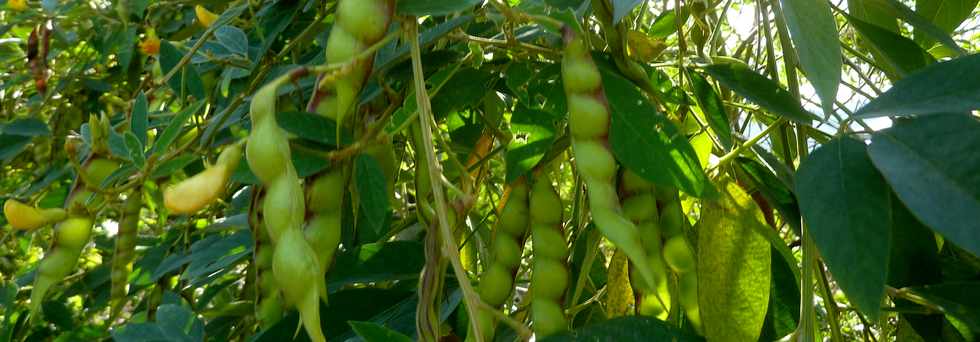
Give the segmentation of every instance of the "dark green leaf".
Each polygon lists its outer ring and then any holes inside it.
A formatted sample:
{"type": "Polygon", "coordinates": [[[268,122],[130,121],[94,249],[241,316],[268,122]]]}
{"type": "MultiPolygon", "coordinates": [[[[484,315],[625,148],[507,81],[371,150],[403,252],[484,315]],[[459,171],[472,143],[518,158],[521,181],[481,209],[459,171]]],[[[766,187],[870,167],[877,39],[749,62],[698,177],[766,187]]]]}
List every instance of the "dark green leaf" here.
{"type": "MultiPolygon", "coordinates": [[[[307,112],[276,112],[276,118],[278,123],[284,130],[295,135],[300,138],[331,146],[336,146],[336,131],[337,127],[334,121],[321,115],[307,112]]],[[[341,136],[343,144],[347,145],[353,141],[349,131],[342,129],[341,136]]]]}
{"type": "Polygon", "coordinates": [[[355,180],[359,197],[360,208],[363,212],[364,223],[366,228],[378,237],[386,232],[385,219],[389,211],[389,199],[388,194],[394,189],[387,189],[385,177],[380,165],[374,158],[366,154],[361,154],[356,157],[355,174],[355,180]]]}
{"type": "Polygon", "coordinates": [[[233,53],[247,57],[248,55],[248,39],[245,33],[237,27],[225,25],[220,27],[215,30],[214,34],[219,43],[233,53]]]}
{"type": "Polygon", "coordinates": [[[201,100],[184,108],[171,119],[167,126],[159,136],[149,151],[151,155],[165,152],[176,139],[182,130],[184,124],[191,116],[199,111],[203,106],[205,102],[201,100]]]}
{"type": "Polygon", "coordinates": [[[777,341],[796,330],[800,316],[800,299],[799,282],[792,269],[796,267],[794,258],[792,265],[774,249],[771,250],[772,284],[770,291],[770,298],[765,321],[759,341],[777,341]]]}
{"type": "Polygon", "coordinates": [[[349,323],[354,331],[366,342],[385,342],[389,341],[394,342],[411,342],[413,340],[407,336],[378,324],[369,322],[364,322],[350,321],[349,323]]]}
{"type": "Polygon", "coordinates": [[[480,0],[400,0],[397,4],[396,13],[400,15],[409,16],[442,16],[469,9],[480,3],[480,0]]]}
{"type": "Polygon", "coordinates": [[[147,141],[148,121],[148,106],[147,99],[144,93],[141,91],[137,96],[134,102],[130,119],[130,129],[140,143],[140,146],[145,146],[147,141]]]}
{"type": "Polygon", "coordinates": [[[157,324],[168,338],[173,341],[181,340],[190,341],[202,341],[204,337],[204,324],[197,318],[195,313],[182,306],[173,304],[164,304],[157,308],[156,320],[157,324]]]}
{"type": "Polygon", "coordinates": [[[980,75],[980,54],[974,54],[931,65],[912,74],[896,82],[890,89],[873,100],[857,111],[854,116],[860,118],[864,118],[884,116],[898,116],[964,112],[980,108],[980,77],[956,77],[952,75],[980,75]]]}
{"type": "Polygon", "coordinates": [[[519,104],[515,110],[511,119],[511,127],[514,137],[508,145],[505,157],[506,163],[506,181],[511,182],[532,169],[550,148],[555,141],[556,135],[553,117],[543,110],[530,109],[519,104]]]}
{"type": "Polygon", "coordinates": [[[892,195],[892,244],[888,276],[888,284],[897,288],[937,283],[941,280],[941,269],[936,238],[933,232],[910,213],[903,203],[892,195]]]}
{"type": "Polygon", "coordinates": [[[904,4],[898,0],[886,0],[888,4],[897,13],[898,17],[914,27],[916,32],[921,32],[933,39],[937,40],[945,46],[961,55],[967,52],[955,42],[948,33],[912,10],[904,4]]]}
{"type": "Polygon", "coordinates": [[[801,165],[797,174],[796,190],[802,214],[808,225],[813,239],[830,271],[848,297],[861,311],[872,319],[877,319],[887,274],[891,237],[891,209],[887,185],[868,157],[864,143],[850,138],[837,138],[814,151],[801,165]]]}
{"type": "Polygon", "coordinates": [[[958,319],[970,327],[968,328],[975,332],[980,332],[980,290],[980,282],[952,282],[934,285],[927,285],[919,287],[909,288],[908,290],[924,298],[930,302],[940,307],[945,313],[958,319]]]}
{"type": "Polygon", "coordinates": [[[578,329],[573,332],[551,336],[541,339],[542,342],[602,341],[632,342],[649,341],[666,341],[685,342],[704,341],[701,337],[689,334],[679,330],[670,324],[653,318],[641,316],[625,316],[604,321],[578,329]]]}
{"type": "Polygon", "coordinates": [[[417,278],[425,262],[422,244],[414,241],[393,241],[384,243],[370,243],[361,245],[353,249],[339,252],[328,276],[328,286],[333,292],[350,284],[412,279],[417,278]]]}
{"type": "Polygon", "coordinates": [[[728,114],[725,110],[723,102],[714,88],[701,74],[692,72],[688,74],[691,84],[691,86],[699,106],[704,114],[710,127],[721,144],[726,149],[731,149],[732,145],[732,134],[728,114]]]}
{"type": "MultiPolygon", "coordinates": [[[[942,31],[948,34],[953,33],[955,29],[977,9],[978,0],[916,0],[916,12],[925,19],[931,22],[942,31]]],[[[922,34],[921,29],[916,29],[915,34],[916,41],[924,41],[927,47],[934,39],[928,39],[928,34],[922,34]]]]}
{"type": "Polygon", "coordinates": [[[604,68],[600,68],[602,75],[605,92],[611,111],[611,118],[609,138],[611,147],[618,160],[628,168],[655,184],[676,187],[689,194],[699,197],[709,194],[711,186],[702,170],[695,152],[685,136],[637,90],[631,82],[604,68]]]}
{"type": "Polygon", "coordinates": [[[758,191],[769,204],[779,212],[785,222],[798,234],[800,234],[800,228],[801,216],[795,194],[768,169],[763,165],[755,160],[743,157],[739,157],[736,164],[740,172],[739,179],[758,191]]]}
{"type": "Polygon", "coordinates": [[[137,168],[143,168],[146,162],[145,157],[143,153],[143,147],[136,135],[131,132],[124,132],[124,139],[126,147],[129,153],[129,158],[137,168]]]}
{"type": "Polygon", "coordinates": [[[820,98],[825,116],[829,116],[833,111],[833,107],[840,81],[842,65],[841,49],[835,20],[828,1],[796,0],[781,0],[786,23],[791,33],[793,44],[796,48],[801,66],[820,98]]]}
{"type": "Polygon", "coordinates": [[[883,69],[894,71],[893,79],[899,79],[934,62],[933,58],[915,42],[896,33],[873,24],[868,23],[852,16],[845,15],[849,22],[864,39],[865,43],[874,53],[875,59],[883,65],[883,69]]]}
{"type": "Polygon", "coordinates": [[[179,156],[162,163],[155,167],[150,178],[155,179],[172,175],[175,172],[182,169],[200,157],[191,154],[183,154],[179,156]]]}
{"type": "Polygon", "coordinates": [[[980,122],[971,116],[951,114],[922,117],[910,120],[900,120],[891,128],[873,135],[869,153],[874,163],[902,201],[919,220],[951,241],[976,255],[980,255],[980,236],[977,232],[977,216],[980,210],[980,165],[980,122]]]}
{"type": "Polygon", "coordinates": [[[0,134],[0,161],[8,162],[22,152],[31,142],[31,138],[26,136],[14,135],[0,134]]]}
{"type": "Polygon", "coordinates": [[[13,135],[29,137],[38,136],[46,136],[51,134],[50,130],[45,122],[35,118],[22,118],[0,125],[0,133],[9,135],[13,135]]]}
{"type": "MultiPolygon", "coordinates": [[[[665,39],[677,31],[677,9],[670,9],[660,14],[656,19],[649,29],[649,33],[652,38],[659,39],[665,39]]],[[[680,9],[681,16],[680,21],[682,23],[686,23],[690,14],[687,7],[685,6],[680,9]]]]}
{"type": "Polygon", "coordinates": [[[740,95],[769,111],[794,121],[809,125],[811,120],[818,120],[815,116],[802,108],[799,103],[790,93],[782,88],[779,84],[752,70],[745,64],[734,62],[709,65],[705,67],[705,71],[724,85],[730,88],[740,95]]]}

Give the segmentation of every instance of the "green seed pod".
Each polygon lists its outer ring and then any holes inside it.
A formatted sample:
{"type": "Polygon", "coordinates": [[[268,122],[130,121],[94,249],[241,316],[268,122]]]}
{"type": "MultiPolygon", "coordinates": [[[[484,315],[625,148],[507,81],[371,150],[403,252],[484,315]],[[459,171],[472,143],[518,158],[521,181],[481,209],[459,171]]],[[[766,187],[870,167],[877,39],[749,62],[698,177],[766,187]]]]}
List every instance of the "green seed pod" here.
{"type": "Polygon", "coordinates": [[[594,97],[586,95],[570,94],[568,100],[570,129],[573,136],[583,140],[604,138],[608,133],[609,125],[609,114],[606,106],[594,97]]]}
{"type": "Polygon", "coordinates": [[[246,157],[251,170],[262,183],[269,183],[283,171],[288,165],[291,166],[291,158],[288,143],[288,139],[285,132],[272,121],[270,125],[265,122],[257,123],[253,118],[253,126],[246,149],[246,157]]]}
{"type": "Polygon", "coordinates": [[[295,171],[291,171],[291,166],[285,175],[276,178],[267,185],[266,197],[263,202],[264,224],[274,245],[286,229],[290,229],[294,227],[301,227],[305,214],[305,208],[302,189],[295,175],[295,171]]]}
{"type": "Polygon", "coordinates": [[[666,237],[670,237],[684,234],[685,221],[686,219],[679,200],[673,200],[667,202],[664,204],[661,212],[660,223],[666,237]]]}
{"type": "Polygon", "coordinates": [[[326,58],[329,63],[342,63],[348,61],[366,48],[362,42],[351,32],[343,28],[335,27],[330,33],[326,49],[326,58]]]}
{"type": "Polygon", "coordinates": [[[657,213],[656,199],[652,193],[647,192],[631,196],[622,200],[622,206],[624,215],[628,218],[636,223],[652,219],[652,220],[656,221],[657,213]]]}
{"type": "Polygon", "coordinates": [[[115,317],[126,303],[128,287],[128,278],[131,271],[134,258],[140,210],[142,206],[142,194],[141,189],[137,187],[126,200],[124,209],[118,227],[118,232],[115,238],[115,243],[111,269],[111,284],[110,299],[112,303],[110,316],[115,317]]]}
{"type": "Polygon", "coordinates": [[[568,324],[561,306],[557,302],[542,300],[534,300],[532,303],[533,328],[537,336],[547,336],[563,332],[568,329],[568,324]]]}
{"type": "Polygon", "coordinates": [[[529,217],[527,202],[527,187],[522,180],[513,185],[506,199],[506,203],[500,213],[498,226],[501,232],[514,236],[523,236],[527,229],[529,217]]]}
{"type": "Polygon", "coordinates": [[[667,264],[677,273],[682,274],[694,271],[696,262],[693,251],[682,234],[669,238],[664,245],[663,252],[664,258],[667,264]]]}
{"type": "Polygon", "coordinates": [[[356,35],[359,40],[371,42],[378,40],[384,35],[391,17],[391,9],[390,5],[387,1],[367,0],[344,0],[338,2],[337,13],[337,23],[346,30],[356,35]]]}
{"type": "Polygon", "coordinates": [[[532,283],[534,295],[542,298],[557,299],[562,298],[568,283],[568,273],[563,262],[552,259],[542,258],[534,261],[532,277],[531,283],[532,283]]]}
{"type": "Polygon", "coordinates": [[[529,203],[531,215],[531,221],[535,223],[544,224],[560,224],[562,217],[562,205],[561,200],[557,193],[546,178],[536,182],[530,196],[529,203]]]}
{"type": "Polygon", "coordinates": [[[46,293],[53,284],[59,282],[73,270],[84,247],[88,243],[94,221],[90,217],[78,216],[72,216],[58,224],[55,228],[54,240],[50,249],[38,266],[33,289],[32,288],[30,308],[31,306],[32,317],[39,317],[41,305],[46,293]]]}
{"type": "Polygon", "coordinates": [[[590,182],[596,182],[611,183],[616,174],[617,166],[613,155],[601,142],[587,140],[581,141],[575,139],[572,143],[576,160],[576,164],[579,168],[579,173],[590,182]]]}
{"type": "Polygon", "coordinates": [[[321,269],[320,274],[325,274],[333,260],[341,239],[341,216],[338,211],[333,213],[328,213],[318,214],[307,223],[304,233],[306,240],[317,254],[321,269]]]}
{"type": "Polygon", "coordinates": [[[306,197],[308,210],[315,213],[324,212],[331,212],[339,210],[342,206],[343,198],[345,194],[346,180],[342,172],[335,171],[329,172],[318,177],[314,180],[307,190],[306,197]]]}
{"type": "Polygon", "coordinates": [[[534,248],[534,252],[535,258],[543,258],[560,259],[566,257],[568,252],[568,248],[561,231],[553,225],[532,224],[532,241],[534,248]]]}
{"type": "Polygon", "coordinates": [[[678,279],[679,301],[684,310],[685,315],[697,331],[701,331],[701,320],[698,299],[698,282],[696,273],[690,271],[689,273],[681,274],[678,279]]]}
{"type": "Polygon", "coordinates": [[[299,310],[304,327],[311,339],[316,342],[322,342],[326,341],[320,326],[319,307],[320,293],[326,293],[324,279],[319,274],[320,267],[315,252],[307,243],[302,233],[297,227],[285,229],[276,246],[273,258],[273,272],[284,299],[287,304],[295,307],[299,310]]]}
{"type": "Polygon", "coordinates": [[[102,158],[93,158],[84,166],[81,175],[82,179],[86,186],[93,189],[97,189],[102,187],[101,183],[120,167],[120,163],[113,160],[102,158]]]}
{"type": "Polygon", "coordinates": [[[562,62],[562,76],[565,89],[567,93],[585,93],[595,90],[601,86],[601,77],[597,69],[591,60],[587,60],[578,58],[573,58],[570,56],[562,62]]]}
{"type": "Polygon", "coordinates": [[[496,307],[502,305],[510,295],[513,288],[511,272],[504,266],[498,263],[494,263],[482,274],[479,289],[481,299],[489,305],[496,307]]]}
{"type": "Polygon", "coordinates": [[[496,237],[493,244],[494,252],[494,261],[510,269],[515,269],[520,266],[522,249],[518,242],[512,237],[505,234],[501,234],[496,237]]]}
{"type": "Polygon", "coordinates": [[[249,210],[249,221],[254,242],[253,253],[253,264],[257,287],[255,295],[256,311],[256,317],[261,327],[266,329],[272,326],[281,319],[283,312],[283,305],[279,291],[272,269],[274,250],[271,240],[262,222],[261,204],[263,200],[263,193],[254,190],[249,210]]]}

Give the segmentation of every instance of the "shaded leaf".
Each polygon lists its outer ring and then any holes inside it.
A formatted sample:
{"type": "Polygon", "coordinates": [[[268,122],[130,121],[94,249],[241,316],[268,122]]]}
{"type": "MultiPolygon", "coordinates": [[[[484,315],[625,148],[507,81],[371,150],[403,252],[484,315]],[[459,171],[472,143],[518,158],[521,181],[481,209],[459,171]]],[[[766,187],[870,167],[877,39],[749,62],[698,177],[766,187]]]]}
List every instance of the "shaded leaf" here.
{"type": "Polygon", "coordinates": [[[930,65],[900,80],[885,92],[854,113],[854,117],[863,118],[886,116],[920,115],[959,112],[964,112],[980,108],[980,77],[951,77],[951,75],[980,75],[980,53],[930,65]]]}
{"type": "Polygon", "coordinates": [[[705,67],[705,71],[724,85],[730,88],[743,97],[769,111],[794,121],[809,125],[811,120],[818,120],[815,116],[802,108],[799,103],[790,93],[782,88],[779,84],[752,70],[745,64],[738,62],[712,64],[705,67]]]}
{"type": "Polygon", "coordinates": [[[511,182],[529,171],[539,162],[555,141],[556,135],[553,119],[548,112],[528,108],[518,103],[511,118],[511,127],[514,137],[508,145],[505,156],[506,166],[506,181],[511,182]]]}
{"type": "Polygon", "coordinates": [[[865,143],[849,138],[838,138],[818,148],[803,162],[797,174],[796,190],[801,210],[812,237],[830,271],[852,303],[872,319],[877,319],[887,274],[891,234],[891,209],[887,186],[867,155],[865,143]]]}
{"type": "Polygon", "coordinates": [[[366,154],[361,154],[357,156],[355,163],[355,181],[359,197],[360,208],[363,212],[364,223],[367,229],[371,231],[377,236],[381,236],[386,232],[385,219],[388,214],[389,208],[389,199],[388,194],[394,189],[387,189],[387,183],[380,165],[374,158],[366,154]]]}
{"type": "Polygon", "coordinates": [[[141,147],[146,145],[147,140],[148,122],[148,102],[145,94],[141,91],[137,96],[134,102],[130,118],[130,129],[140,143],[141,147]]]}
{"type": "Polygon", "coordinates": [[[350,321],[349,324],[355,332],[367,342],[380,342],[384,341],[401,342],[410,342],[414,340],[398,332],[394,331],[376,323],[366,322],[350,321]]]}
{"type": "Polygon", "coordinates": [[[679,330],[668,323],[653,318],[641,316],[625,316],[604,321],[577,329],[575,331],[551,336],[541,339],[542,342],[600,341],[636,342],[643,341],[665,341],[686,342],[703,341],[703,338],[689,334],[679,330]]]}
{"type": "Polygon", "coordinates": [[[833,106],[840,81],[842,65],[841,49],[835,20],[828,1],[796,0],[781,0],[785,21],[791,33],[791,37],[798,54],[800,65],[821,99],[825,116],[829,116],[833,111],[833,106]]]}
{"type": "Polygon", "coordinates": [[[150,150],[150,155],[164,152],[176,139],[182,130],[184,124],[189,118],[191,116],[199,111],[203,106],[205,102],[202,100],[188,106],[172,117],[164,130],[157,138],[150,150]]]}
{"type": "Polygon", "coordinates": [[[951,282],[947,283],[910,288],[908,290],[939,306],[945,313],[954,317],[960,320],[968,326],[971,331],[980,332],[980,290],[980,282],[951,282]]]}
{"type": "Polygon", "coordinates": [[[870,47],[876,59],[886,71],[893,71],[895,75],[889,75],[893,80],[902,78],[913,72],[934,62],[933,58],[915,42],[896,33],[858,19],[853,16],[845,15],[848,21],[864,39],[866,45],[870,47]]]}
{"type": "Polygon", "coordinates": [[[704,114],[710,127],[721,144],[726,149],[731,149],[732,145],[732,133],[728,115],[724,108],[724,104],[720,97],[713,87],[701,74],[692,72],[687,74],[691,82],[691,86],[699,106],[704,114]]]}
{"type": "Polygon", "coordinates": [[[480,3],[480,0],[401,0],[397,2],[396,13],[400,15],[411,16],[424,16],[428,15],[435,16],[441,16],[469,9],[480,3]]]}
{"type": "Polygon", "coordinates": [[[922,117],[910,120],[898,120],[893,128],[873,134],[869,152],[874,163],[902,201],[919,220],[951,241],[976,255],[980,255],[980,235],[977,231],[977,218],[980,211],[980,157],[980,122],[971,116],[950,114],[922,117]]]}

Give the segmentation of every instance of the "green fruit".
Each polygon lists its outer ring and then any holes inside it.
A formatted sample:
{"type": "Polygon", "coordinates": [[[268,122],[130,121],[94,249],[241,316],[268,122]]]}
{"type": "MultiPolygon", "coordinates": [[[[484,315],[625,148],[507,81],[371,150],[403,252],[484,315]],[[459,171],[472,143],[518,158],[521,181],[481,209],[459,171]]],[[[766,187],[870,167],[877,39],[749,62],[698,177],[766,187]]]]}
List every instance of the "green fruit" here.
{"type": "Polygon", "coordinates": [[[534,225],[532,228],[532,241],[536,258],[540,257],[544,258],[564,260],[567,255],[567,246],[560,230],[553,226],[543,225],[534,225]]]}
{"type": "Polygon", "coordinates": [[[564,264],[552,259],[539,258],[534,261],[531,283],[533,288],[534,297],[544,299],[559,299],[563,297],[568,283],[568,274],[564,264]]]}
{"type": "Polygon", "coordinates": [[[625,191],[633,193],[634,192],[644,191],[654,189],[653,184],[648,181],[636,173],[626,168],[621,175],[620,184],[625,191]]]}
{"type": "Polygon", "coordinates": [[[330,265],[333,261],[335,253],[339,245],[341,237],[341,217],[339,212],[336,213],[322,214],[317,215],[309,221],[304,231],[305,238],[308,243],[317,253],[319,262],[322,268],[320,274],[325,274],[330,265]]]}
{"type": "Polygon", "coordinates": [[[345,192],[345,178],[342,170],[336,169],[317,177],[309,188],[306,195],[308,210],[315,213],[330,212],[340,210],[345,192]]]}
{"type": "Polygon", "coordinates": [[[598,182],[605,183],[610,183],[615,176],[617,167],[614,157],[606,147],[601,143],[594,141],[576,141],[572,143],[574,151],[577,165],[579,169],[579,173],[586,179],[587,185],[598,182]]]}
{"type": "Polygon", "coordinates": [[[299,230],[302,226],[305,213],[303,194],[302,190],[295,175],[294,171],[290,171],[293,173],[291,177],[286,175],[277,178],[268,184],[266,196],[263,200],[264,225],[269,233],[271,240],[276,244],[281,236],[286,230],[299,230]]]}
{"type": "Polygon", "coordinates": [[[584,93],[593,91],[601,86],[601,77],[598,70],[592,61],[588,59],[578,58],[574,56],[569,56],[562,62],[562,78],[567,93],[572,94],[584,93]]]}
{"type": "Polygon", "coordinates": [[[338,2],[337,13],[337,23],[362,40],[370,42],[380,39],[387,28],[390,17],[387,1],[373,0],[343,0],[338,2]]]}
{"type": "Polygon", "coordinates": [[[489,305],[495,307],[502,305],[509,297],[513,287],[511,272],[502,265],[498,263],[494,263],[483,273],[479,288],[481,298],[489,305]]]}
{"type": "MultiPolygon", "coordinates": [[[[318,274],[320,268],[314,251],[306,242],[302,232],[298,229],[286,229],[277,245],[273,259],[273,272],[284,299],[288,305],[297,307],[300,312],[303,324],[307,332],[313,341],[326,341],[320,328],[319,309],[319,292],[325,292],[324,278],[318,274]]],[[[265,211],[267,215],[273,212],[265,211]]]]}
{"type": "Polygon", "coordinates": [[[93,223],[91,219],[87,217],[70,217],[63,221],[56,226],[55,232],[57,244],[56,248],[64,247],[69,248],[80,249],[88,243],[91,233],[93,223]]]}
{"type": "Polygon", "coordinates": [[[500,231],[513,236],[523,236],[527,228],[529,218],[527,198],[527,189],[525,183],[520,183],[514,185],[510,192],[506,203],[502,209],[499,218],[499,225],[500,231]]]}
{"type": "Polygon", "coordinates": [[[538,338],[555,334],[567,330],[567,322],[563,311],[560,305],[556,301],[539,300],[532,301],[532,306],[533,330],[538,338]]]}
{"type": "Polygon", "coordinates": [[[516,269],[520,265],[522,249],[517,240],[510,236],[502,234],[495,237],[493,245],[495,262],[500,264],[510,269],[516,269]]]}
{"type": "Polygon", "coordinates": [[[287,137],[285,132],[274,123],[266,123],[253,126],[246,149],[246,157],[251,170],[262,183],[269,183],[279,176],[288,165],[291,166],[291,160],[287,137]]]}
{"type": "Polygon", "coordinates": [[[562,204],[559,196],[547,179],[543,179],[536,182],[529,200],[531,218],[532,222],[550,224],[560,224],[562,215],[562,204]]]}
{"type": "Polygon", "coordinates": [[[102,182],[120,167],[120,162],[102,158],[92,159],[86,166],[85,164],[82,178],[86,185],[91,188],[98,188],[102,187],[102,182]]]}
{"type": "Polygon", "coordinates": [[[655,198],[652,193],[647,192],[635,195],[625,199],[622,203],[623,214],[629,219],[635,222],[639,222],[657,218],[657,207],[655,198]]]}
{"type": "Polygon", "coordinates": [[[660,220],[660,225],[663,230],[664,235],[669,237],[683,234],[685,216],[683,212],[679,201],[668,201],[662,209],[660,220]]]}
{"type": "Polygon", "coordinates": [[[335,27],[330,33],[326,50],[326,59],[328,63],[345,63],[365,49],[365,46],[350,32],[340,27],[335,27]]]}
{"type": "Polygon", "coordinates": [[[572,93],[568,97],[569,124],[572,136],[579,139],[587,140],[605,137],[607,135],[609,127],[609,113],[607,107],[593,96],[589,95],[581,95],[572,93]]]}
{"type": "Polygon", "coordinates": [[[669,238],[664,245],[663,252],[665,261],[675,272],[683,274],[694,270],[696,262],[693,252],[691,248],[684,237],[680,235],[669,238]]]}

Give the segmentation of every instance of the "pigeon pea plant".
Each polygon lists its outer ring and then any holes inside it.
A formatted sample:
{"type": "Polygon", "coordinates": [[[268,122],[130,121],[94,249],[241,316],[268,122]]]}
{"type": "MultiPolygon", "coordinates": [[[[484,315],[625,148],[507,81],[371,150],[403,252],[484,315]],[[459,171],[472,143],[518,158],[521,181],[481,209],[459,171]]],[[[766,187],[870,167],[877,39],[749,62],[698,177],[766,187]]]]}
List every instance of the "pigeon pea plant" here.
{"type": "Polygon", "coordinates": [[[678,341],[972,341],[980,338],[980,216],[980,101],[979,65],[977,0],[913,1],[738,0],[666,1],[604,0],[386,0],[37,2],[8,0],[0,5],[0,260],[0,341],[70,340],[299,341],[484,341],[665,340],[678,341]]]}

